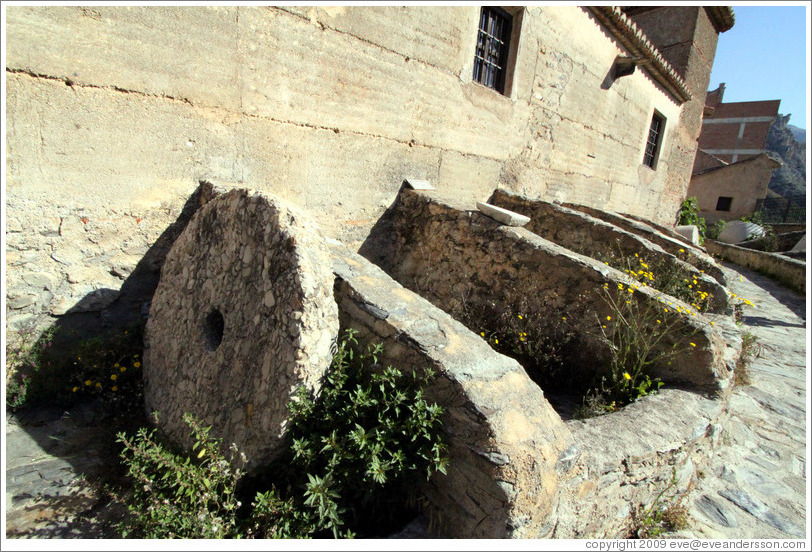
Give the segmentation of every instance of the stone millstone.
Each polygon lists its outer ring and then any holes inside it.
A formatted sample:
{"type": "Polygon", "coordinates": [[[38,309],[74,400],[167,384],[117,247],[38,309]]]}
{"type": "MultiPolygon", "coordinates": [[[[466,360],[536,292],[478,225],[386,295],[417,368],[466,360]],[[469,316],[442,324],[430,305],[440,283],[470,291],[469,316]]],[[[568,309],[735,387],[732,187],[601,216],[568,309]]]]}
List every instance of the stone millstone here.
{"type": "Polygon", "coordinates": [[[331,360],[331,346],[338,333],[338,311],[333,296],[334,277],[325,243],[313,224],[281,202],[237,188],[212,200],[195,215],[167,255],[152,303],[145,339],[145,398],[148,413],[158,412],[158,426],[169,438],[184,447],[191,446],[190,430],[183,420],[184,413],[191,413],[205,426],[212,426],[212,435],[223,439],[226,446],[234,442],[247,457],[249,472],[273,459],[280,451],[288,415],[287,405],[295,391],[303,385],[315,393],[331,360]]]}

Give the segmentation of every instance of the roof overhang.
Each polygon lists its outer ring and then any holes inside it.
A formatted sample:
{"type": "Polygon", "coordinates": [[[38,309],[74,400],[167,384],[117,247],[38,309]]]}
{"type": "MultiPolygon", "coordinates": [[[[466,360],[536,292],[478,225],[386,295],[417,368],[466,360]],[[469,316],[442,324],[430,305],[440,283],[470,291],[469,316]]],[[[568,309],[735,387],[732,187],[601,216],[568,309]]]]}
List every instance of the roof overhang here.
{"type": "Polygon", "coordinates": [[[636,58],[642,58],[647,63],[641,64],[642,68],[673,97],[680,103],[684,103],[690,100],[692,96],[685,82],[667,61],[662,56],[641,30],[616,6],[595,6],[584,8],[590,11],[622,45],[629,51],[630,55],[636,58]]]}

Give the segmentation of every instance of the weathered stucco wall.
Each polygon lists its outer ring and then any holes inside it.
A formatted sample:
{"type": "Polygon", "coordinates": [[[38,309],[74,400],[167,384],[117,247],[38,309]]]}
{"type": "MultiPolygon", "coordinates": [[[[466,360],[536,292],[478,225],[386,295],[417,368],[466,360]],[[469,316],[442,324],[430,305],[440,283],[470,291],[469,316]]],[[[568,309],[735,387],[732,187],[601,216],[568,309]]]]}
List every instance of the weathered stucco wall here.
{"type": "Polygon", "coordinates": [[[757,200],[765,198],[772,171],[781,164],[764,154],[753,158],[698,174],[692,176],[688,192],[691,197],[696,195],[702,215],[709,224],[720,220],[737,220],[744,216],[749,216],[755,211],[757,200]],[[730,197],[732,200],[729,211],[720,211],[716,209],[719,197],[730,197]]]}
{"type": "Polygon", "coordinates": [[[301,206],[319,221],[326,233],[357,246],[393,199],[404,177],[428,179],[446,196],[459,200],[482,199],[498,185],[536,197],[573,201],[671,222],[688,179],[681,158],[693,153],[692,130],[680,127],[681,107],[642,70],[605,85],[615,57],[625,52],[587,12],[575,6],[528,7],[522,15],[513,83],[509,98],[472,82],[471,76],[479,7],[192,7],[64,7],[14,6],[7,11],[7,200],[9,228],[9,319],[17,323],[43,313],[65,311],[54,304],[101,287],[115,290],[121,281],[116,259],[131,267],[175,218],[200,179],[246,184],[301,206]],[[642,165],[644,144],[654,108],[667,117],[666,131],[656,172],[642,165]],[[53,258],[57,249],[70,266],[53,258]]]}

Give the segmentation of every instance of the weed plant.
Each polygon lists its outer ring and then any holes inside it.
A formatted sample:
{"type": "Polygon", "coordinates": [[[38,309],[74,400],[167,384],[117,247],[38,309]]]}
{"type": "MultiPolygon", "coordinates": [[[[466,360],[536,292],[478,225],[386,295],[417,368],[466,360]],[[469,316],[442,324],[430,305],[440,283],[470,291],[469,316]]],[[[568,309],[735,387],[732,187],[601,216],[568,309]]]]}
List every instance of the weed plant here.
{"type": "Polygon", "coordinates": [[[643,301],[636,285],[616,284],[617,290],[611,290],[609,284],[605,283],[600,291],[600,300],[607,306],[603,319],[597,319],[598,330],[595,335],[608,351],[609,366],[606,374],[601,376],[599,383],[586,394],[576,414],[577,418],[585,418],[612,412],[645,396],[658,391],[664,383],[651,375],[654,367],[671,363],[674,358],[696,347],[694,332],[686,332],[680,315],[698,316],[697,312],[678,304],[667,302],[643,301]]]}
{"type": "Polygon", "coordinates": [[[737,360],[734,375],[734,384],[738,386],[745,386],[750,384],[751,380],[748,368],[753,359],[758,358],[761,353],[761,347],[758,343],[758,338],[751,331],[746,331],[742,333],[742,346],[740,355],[737,360]]]}
{"type": "Polygon", "coordinates": [[[19,331],[6,342],[6,405],[12,411],[22,408],[30,398],[31,383],[39,376],[45,361],[45,356],[51,346],[54,331],[50,328],[40,335],[33,326],[19,331]]]}
{"type": "MultiPolygon", "coordinates": [[[[640,283],[648,286],[680,300],[701,312],[706,312],[710,306],[709,294],[702,289],[702,283],[697,278],[695,274],[676,264],[663,261],[648,261],[636,253],[632,256],[624,254],[621,250],[615,252],[611,251],[600,258],[604,263],[625,273],[640,283]]],[[[685,255],[685,249],[679,250],[685,255]]]]}
{"type": "Polygon", "coordinates": [[[118,436],[125,449],[122,455],[134,484],[129,503],[132,518],[124,529],[130,535],[152,538],[285,538],[374,535],[391,529],[385,513],[396,511],[410,493],[416,503],[419,484],[438,471],[445,473],[448,460],[440,432],[442,408],[426,399],[423,389],[433,374],[407,374],[378,364],[381,346],[360,349],[354,332],[348,331],[336,345],[333,360],[318,398],[301,390],[290,404],[289,449],[265,474],[243,485],[240,480],[246,460],[232,444],[227,456],[220,441],[212,438],[193,416],[185,416],[195,442],[192,456],[171,449],[157,440],[154,433],[141,428],[133,439],[122,433],[118,436]]]}
{"type": "Polygon", "coordinates": [[[519,300],[517,304],[505,307],[492,302],[480,301],[476,302],[468,301],[454,316],[459,319],[470,329],[485,339],[494,350],[517,360],[525,369],[532,380],[545,389],[561,387],[563,381],[567,379],[569,350],[574,346],[575,331],[567,322],[566,312],[573,309],[573,304],[566,310],[543,306],[537,310],[530,307],[526,300],[519,300]]]}
{"type": "Polygon", "coordinates": [[[688,511],[684,503],[684,496],[679,496],[678,492],[674,490],[676,486],[676,468],[673,468],[671,478],[667,486],[657,495],[649,508],[645,509],[637,509],[632,516],[634,526],[633,531],[634,536],[643,539],[651,539],[660,537],[663,533],[685,529],[688,525],[688,511]]]}
{"type": "Polygon", "coordinates": [[[697,198],[692,196],[685,199],[681,205],[677,215],[677,220],[679,225],[693,225],[697,226],[701,244],[704,240],[707,232],[705,219],[702,217],[697,198]]]}

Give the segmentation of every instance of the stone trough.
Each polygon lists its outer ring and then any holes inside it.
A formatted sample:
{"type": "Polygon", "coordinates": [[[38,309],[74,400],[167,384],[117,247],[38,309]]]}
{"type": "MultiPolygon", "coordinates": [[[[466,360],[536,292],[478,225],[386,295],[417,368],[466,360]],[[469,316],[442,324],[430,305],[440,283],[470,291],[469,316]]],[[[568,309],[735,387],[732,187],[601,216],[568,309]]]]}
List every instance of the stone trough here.
{"type": "Polygon", "coordinates": [[[701,249],[690,244],[681,236],[672,231],[652,223],[644,222],[633,217],[601,210],[583,205],[568,203],[561,203],[563,207],[580,211],[638,235],[658,245],[667,252],[676,256],[684,256],[685,261],[717,280],[722,285],[726,285],[725,277],[717,262],[707,253],[701,249]]]}
{"type": "Polygon", "coordinates": [[[724,312],[729,308],[728,295],[724,287],[717,281],[650,240],[583,212],[540,200],[535,200],[503,190],[496,190],[488,201],[492,204],[528,216],[530,220],[527,229],[542,237],[569,249],[596,259],[608,253],[620,254],[633,261],[636,254],[661,270],[672,273],[681,272],[699,283],[694,287],[709,294],[709,311],[714,312],[724,312]]]}
{"type": "MultiPolygon", "coordinates": [[[[474,300],[487,302],[542,318],[567,316],[567,325],[575,334],[575,357],[569,359],[571,381],[587,381],[597,374],[597,367],[608,353],[599,335],[597,322],[615,314],[595,291],[608,283],[608,293],[617,295],[618,288],[639,285],[627,275],[590,257],[579,254],[539,236],[527,229],[504,226],[480,212],[460,209],[433,197],[431,193],[404,189],[388,214],[391,224],[385,256],[379,258],[382,267],[395,279],[447,312],[458,313],[474,300]]],[[[674,309],[690,310],[687,304],[641,285],[634,296],[642,308],[662,309],[664,324],[673,324],[673,332],[658,345],[658,349],[667,350],[675,345],[670,336],[691,335],[692,346],[681,354],[654,367],[653,375],[672,385],[683,385],[714,392],[728,387],[730,373],[723,360],[724,344],[706,318],[698,315],[679,315],[674,309]]]]}
{"type": "MultiPolygon", "coordinates": [[[[485,340],[448,315],[459,292],[489,293],[494,300],[510,301],[514,294],[546,296],[549,305],[607,281],[630,283],[623,273],[543,239],[527,229],[505,227],[477,211],[459,210],[422,192],[403,190],[389,214],[392,244],[381,268],[336,242],[328,245],[306,218],[281,202],[243,190],[221,191],[196,214],[167,257],[148,322],[145,357],[147,409],[158,411],[159,428],[178,443],[189,446],[181,416],[188,411],[213,427],[212,433],[246,452],[253,469],[275,457],[284,441],[286,403],[297,386],[319,389],[319,380],[330,361],[329,345],[341,328],[355,327],[363,339],[384,344],[383,362],[404,370],[431,367],[438,375],[426,393],[446,409],[443,428],[451,457],[447,475],[435,474],[425,488],[431,518],[439,521],[442,535],[458,538],[624,537],[631,522],[627,504],[649,504],[675,472],[686,487],[709,456],[718,437],[730,375],[738,354],[736,330],[725,316],[717,316],[715,330],[687,316],[683,324],[696,334],[696,350],[657,373],[672,385],[613,414],[583,421],[564,421],[519,362],[494,351],[485,340]]],[[[641,288],[641,301],[663,301],[658,293],[641,288]]]]}

